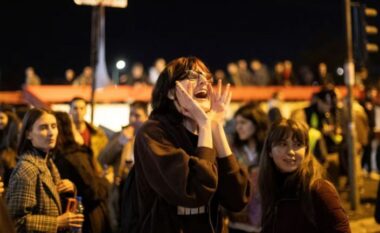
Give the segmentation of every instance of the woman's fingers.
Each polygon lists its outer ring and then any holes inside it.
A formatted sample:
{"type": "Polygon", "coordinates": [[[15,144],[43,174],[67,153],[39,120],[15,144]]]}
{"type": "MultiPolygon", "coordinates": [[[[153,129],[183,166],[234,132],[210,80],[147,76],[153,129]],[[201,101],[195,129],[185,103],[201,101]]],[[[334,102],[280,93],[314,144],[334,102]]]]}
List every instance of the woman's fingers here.
{"type": "Polygon", "coordinates": [[[221,97],[222,102],[226,104],[227,102],[225,101],[229,99],[228,98],[230,91],[230,84],[227,84],[226,88],[223,93],[222,98],[221,97]]]}
{"type": "Polygon", "coordinates": [[[227,97],[227,101],[225,103],[227,107],[230,103],[232,98],[232,93],[230,90],[227,97]]]}
{"type": "Polygon", "coordinates": [[[222,102],[225,103],[226,103],[227,98],[230,91],[230,84],[227,84],[226,89],[225,89],[221,98],[222,102]]]}
{"type": "Polygon", "coordinates": [[[69,219],[69,223],[70,227],[81,227],[84,220],[84,218],[83,214],[76,214],[72,213],[74,214],[70,214],[69,219]]]}
{"type": "Polygon", "coordinates": [[[222,93],[222,80],[219,79],[218,81],[217,88],[217,99],[219,99],[222,93]]]}

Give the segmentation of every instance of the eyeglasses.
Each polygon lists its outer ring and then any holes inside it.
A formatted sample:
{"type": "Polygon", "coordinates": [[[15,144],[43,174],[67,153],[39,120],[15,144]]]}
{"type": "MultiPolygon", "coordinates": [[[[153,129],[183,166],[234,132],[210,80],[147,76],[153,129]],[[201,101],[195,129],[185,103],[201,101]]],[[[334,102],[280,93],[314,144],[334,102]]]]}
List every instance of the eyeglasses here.
{"type": "Polygon", "coordinates": [[[208,83],[212,84],[213,82],[213,76],[209,73],[204,73],[197,71],[191,70],[187,70],[185,71],[187,76],[186,79],[190,81],[195,82],[201,79],[201,78],[205,79],[208,83]]]}

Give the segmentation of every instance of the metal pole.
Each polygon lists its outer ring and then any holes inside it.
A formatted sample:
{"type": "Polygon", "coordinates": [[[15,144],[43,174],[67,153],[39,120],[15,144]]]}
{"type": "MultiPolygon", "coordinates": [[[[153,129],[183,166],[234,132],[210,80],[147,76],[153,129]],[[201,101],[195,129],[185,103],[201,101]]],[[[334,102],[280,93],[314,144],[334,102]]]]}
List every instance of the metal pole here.
{"type": "MultiPolygon", "coordinates": [[[[91,36],[91,50],[90,61],[93,72],[94,75],[95,73],[96,68],[98,61],[99,46],[100,36],[100,23],[102,18],[100,17],[104,17],[104,7],[100,6],[94,6],[92,11],[92,15],[91,36]]],[[[96,82],[96,77],[97,76],[93,75],[92,79],[91,92],[91,97],[90,101],[91,107],[91,123],[93,123],[94,117],[95,96],[96,82]]]]}
{"type": "Polygon", "coordinates": [[[349,173],[350,195],[350,202],[352,211],[358,210],[360,203],[360,199],[357,184],[356,157],[356,153],[355,144],[356,146],[355,124],[353,120],[353,110],[352,106],[353,102],[353,86],[355,82],[355,69],[353,55],[352,29],[351,10],[351,0],[345,0],[345,8],[346,28],[347,50],[347,60],[345,64],[345,82],[347,90],[347,110],[348,114],[347,129],[347,137],[348,157],[349,173]]]}

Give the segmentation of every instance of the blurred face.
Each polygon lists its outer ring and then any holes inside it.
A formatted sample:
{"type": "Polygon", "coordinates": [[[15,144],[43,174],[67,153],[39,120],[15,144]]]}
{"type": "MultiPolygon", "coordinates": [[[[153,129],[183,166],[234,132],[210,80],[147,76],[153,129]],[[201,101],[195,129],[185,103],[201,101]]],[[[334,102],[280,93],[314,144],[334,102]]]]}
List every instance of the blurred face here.
{"type": "Polygon", "coordinates": [[[283,63],[278,63],[274,66],[276,67],[274,68],[276,73],[282,73],[284,71],[284,67],[283,63]]]}
{"type": "Polygon", "coordinates": [[[193,98],[200,106],[203,110],[207,112],[209,111],[211,107],[211,103],[210,98],[211,98],[210,91],[208,87],[209,84],[212,83],[212,75],[209,73],[202,71],[192,70],[188,70],[186,74],[186,78],[185,79],[178,81],[184,86],[185,90],[189,90],[189,87],[192,86],[193,92],[193,98]]]}
{"type": "Polygon", "coordinates": [[[158,71],[161,72],[163,71],[166,65],[166,61],[164,59],[160,59],[156,61],[155,66],[158,71]]]}
{"type": "Polygon", "coordinates": [[[84,72],[84,76],[88,77],[92,77],[93,73],[93,71],[91,67],[87,67],[85,68],[83,74],[84,72]]]}
{"type": "Polygon", "coordinates": [[[26,76],[29,77],[34,76],[34,69],[32,68],[27,68],[25,74],[26,72],[26,76]]]}
{"type": "Polygon", "coordinates": [[[285,139],[273,144],[270,155],[279,171],[283,173],[290,173],[296,171],[300,167],[303,160],[306,154],[306,145],[300,142],[295,139],[292,139],[292,134],[285,139]]]}
{"type": "Polygon", "coordinates": [[[331,111],[333,107],[333,104],[330,96],[326,96],[325,100],[318,99],[317,101],[318,109],[321,113],[326,113],[331,111]]]}
{"type": "Polygon", "coordinates": [[[234,63],[229,63],[227,67],[227,70],[229,74],[233,75],[238,73],[238,66],[234,63]]]}
{"type": "Polygon", "coordinates": [[[130,124],[139,125],[140,125],[146,121],[148,117],[144,110],[140,108],[131,108],[130,112],[129,121],[130,124]]]}
{"type": "Polygon", "coordinates": [[[144,70],[143,66],[139,65],[135,65],[134,67],[133,65],[132,72],[132,76],[135,78],[142,78],[143,74],[144,74],[144,70]]]}
{"type": "Polygon", "coordinates": [[[327,72],[327,67],[325,63],[320,63],[318,67],[319,71],[319,74],[324,76],[327,72]]]}
{"type": "Polygon", "coordinates": [[[80,123],[85,121],[84,118],[86,114],[87,110],[86,106],[86,102],[82,100],[77,100],[73,102],[71,106],[70,113],[72,116],[73,121],[76,123],[80,123]]]}
{"type": "Polygon", "coordinates": [[[74,71],[72,69],[68,69],[66,72],[66,79],[69,81],[73,80],[75,75],[74,71]]]}
{"type": "Polygon", "coordinates": [[[261,64],[260,61],[256,60],[255,60],[251,62],[251,69],[254,71],[256,71],[260,69],[261,68],[261,64]]]}
{"type": "Polygon", "coordinates": [[[3,112],[0,112],[0,130],[6,129],[4,128],[7,126],[9,119],[7,114],[3,112]]]}
{"type": "Polygon", "coordinates": [[[58,134],[58,131],[56,119],[53,115],[45,113],[34,123],[32,127],[30,132],[28,132],[27,137],[31,142],[34,147],[42,150],[46,152],[55,147],[58,134]]]}
{"type": "Polygon", "coordinates": [[[235,119],[236,123],[235,128],[240,140],[244,141],[250,139],[255,132],[256,130],[256,128],[252,121],[248,120],[250,119],[245,118],[240,115],[237,115],[235,119]]]}

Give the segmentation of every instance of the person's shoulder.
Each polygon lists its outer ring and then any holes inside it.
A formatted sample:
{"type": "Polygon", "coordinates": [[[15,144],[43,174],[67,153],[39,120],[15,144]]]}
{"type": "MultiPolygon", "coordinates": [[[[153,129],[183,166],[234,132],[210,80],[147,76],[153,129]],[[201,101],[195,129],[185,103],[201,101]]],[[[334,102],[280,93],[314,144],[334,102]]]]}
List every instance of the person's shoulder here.
{"type": "Polygon", "coordinates": [[[325,179],[319,179],[315,181],[312,186],[312,191],[314,195],[320,199],[325,199],[333,197],[335,198],[338,197],[338,193],[335,187],[332,183],[325,179]]]}
{"type": "Polygon", "coordinates": [[[100,127],[96,126],[95,125],[88,122],[85,122],[87,127],[91,133],[92,134],[102,135],[106,136],[106,134],[104,130],[100,127]]]}
{"type": "Polygon", "coordinates": [[[34,157],[34,156],[28,154],[23,156],[22,157],[18,162],[13,172],[15,177],[24,177],[28,179],[31,178],[35,177],[40,171],[40,168],[38,163],[34,157]]]}
{"type": "Polygon", "coordinates": [[[164,132],[167,130],[159,121],[155,120],[149,119],[141,126],[137,133],[136,137],[138,138],[142,137],[147,138],[158,139],[164,137],[165,137],[166,133],[164,132]]]}
{"type": "Polygon", "coordinates": [[[138,132],[142,132],[146,133],[149,132],[158,131],[164,128],[162,124],[158,121],[156,120],[150,119],[146,121],[142,124],[138,131],[138,132]]]}

